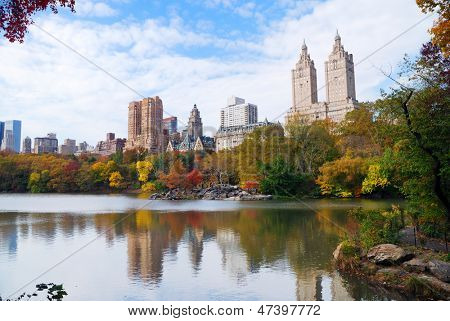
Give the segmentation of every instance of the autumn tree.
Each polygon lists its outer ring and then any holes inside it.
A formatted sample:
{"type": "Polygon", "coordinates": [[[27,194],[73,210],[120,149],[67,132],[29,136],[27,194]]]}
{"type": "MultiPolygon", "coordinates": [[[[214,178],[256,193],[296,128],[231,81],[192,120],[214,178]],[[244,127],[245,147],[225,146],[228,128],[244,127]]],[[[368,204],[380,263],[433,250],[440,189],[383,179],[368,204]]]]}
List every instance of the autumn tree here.
{"type": "Polygon", "coordinates": [[[109,178],[109,186],[115,189],[121,189],[125,187],[123,177],[119,171],[115,171],[113,172],[112,172],[109,178]]]}
{"type": "Polygon", "coordinates": [[[417,4],[424,13],[436,13],[438,17],[435,21],[433,27],[429,30],[432,35],[433,44],[439,46],[445,56],[448,57],[450,56],[450,6],[448,0],[416,0],[417,4]]]}
{"type": "Polygon", "coordinates": [[[195,187],[199,185],[202,181],[203,177],[202,173],[197,169],[195,167],[193,170],[189,172],[186,176],[186,188],[190,189],[195,187]]]}
{"type": "Polygon", "coordinates": [[[148,159],[141,161],[137,161],[136,165],[136,169],[138,173],[138,180],[142,183],[146,183],[148,180],[150,174],[153,169],[153,163],[148,159]]]}
{"type": "Polygon", "coordinates": [[[0,1],[0,29],[3,30],[4,36],[11,42],[20,41],[18,42],[23,42],[28,26],[33,23],[33,15],[40,11],[45,11],[48,7],[54,14],[58,13],[58,7],[67,7],[73,12],[75,12],[75,0],[8,0],[0,1]]]}
{"type": "Polygon", "coordinates": [[[173,163],[168,174],[160,173],[159,179],[164,183],[167,188],[172,189],[183,187],[185,187],[186,168],[185,167],[183,163],[180,159],[176,159],[173,163]]]}

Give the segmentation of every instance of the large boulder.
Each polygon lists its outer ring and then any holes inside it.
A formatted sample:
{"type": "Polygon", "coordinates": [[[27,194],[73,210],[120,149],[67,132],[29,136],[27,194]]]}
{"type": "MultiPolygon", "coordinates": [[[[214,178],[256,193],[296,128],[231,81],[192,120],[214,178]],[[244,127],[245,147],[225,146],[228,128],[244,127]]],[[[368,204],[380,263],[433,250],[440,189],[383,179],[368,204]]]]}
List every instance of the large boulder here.
{"type": "Polygon", "coordinates": [[[402,248],[396,245],[392,244],[382,244],[371,248],[367,254],[367,258],[372,262],[376,264],[383,265],[389,265],[398,264],[408,260],[414,257],[414,254],[406,251],[402,248]]]}
{"type": "Polygon", "coordinates": [[[410,260],[403,263],[402,265],[404,269],[410,272],[418,272],[416,273],[424,272],[427,270],[428,266],[424,261],[418,258],[414,258],[410,260]]]}
{"type": "Polygon", "coordinates": [[[428,265],[430,272],[440,280],[449,283],[450,281],[450,263],[438,260],[431,260],[428,264],[428,265]]]}

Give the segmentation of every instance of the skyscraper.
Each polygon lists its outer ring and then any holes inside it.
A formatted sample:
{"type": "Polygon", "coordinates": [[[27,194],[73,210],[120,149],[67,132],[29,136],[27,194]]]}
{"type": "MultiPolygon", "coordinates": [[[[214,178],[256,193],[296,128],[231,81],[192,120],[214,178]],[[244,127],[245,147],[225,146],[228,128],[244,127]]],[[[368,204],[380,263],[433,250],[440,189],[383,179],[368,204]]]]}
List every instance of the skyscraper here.
{"type": "Polygon", "coordinates": [[[1,150],[9,150],[18,153],[20,152],[21,136],[21,121],[17,120],[12,120],[8,121],[5,121],[3,126],[0,127],[3,127],[2,134],[3,132],[1,146],[1,150]]]}
{"type": "Polygon", "coordinates": [[[231,96],[228,100],[227,106],[221,109],[221,121],[220,126],[222,127],[243,126],[255,123],[258,121],[257,106],[253,104],[246,103],[244,99],[235,96],[231,96]]]}
{"type": "Polygon", "coordinates": [[[145,98],[141,101],[135,101],[130,103],[128,107],[128,139],[126,145],[126,149],[130,149],[140,147],[142,147],[153,153],[161,152],[163,149],[163,125],[162,127],[163,105],[162,100],[157,96],[155,97],[145,98]]]}
{"type": "Polygon", "coordinates": [[[32,152],[31,146],[32,142],[30,137],[27,136],[23,141],[22,149],[22,153],[28,154],[32,152]]]}

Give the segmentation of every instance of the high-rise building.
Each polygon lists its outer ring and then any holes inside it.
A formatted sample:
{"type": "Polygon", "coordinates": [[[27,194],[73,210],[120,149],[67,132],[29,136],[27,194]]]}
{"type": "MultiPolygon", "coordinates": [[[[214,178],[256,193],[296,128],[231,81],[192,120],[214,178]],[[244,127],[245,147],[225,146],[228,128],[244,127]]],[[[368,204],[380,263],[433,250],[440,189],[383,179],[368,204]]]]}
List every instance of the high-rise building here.
{"type": "Polygon", "coordinates": [[[177,117],[169,117],[163,119],[163,129],[167,129],[169,135],[175,134],[177,131],[177,117]]]}
{"type": "Polygon", "coordinates": [[[17,153],[21,152],[20,151],[21,137],[21,121],[17,120],[12,120],[8,121],[5,121],[3,127],[2,134],[1,150],[6,150],[13,151],[17,153]]]}
{"type": "Polygon", "coordinates": [[[192,137],[194,141],[199,137],[203,136],[203,129],[202,120],[200,116],[200,113],[198,109],[196,104],[194,104],[194,106],[192,110],[191,111],[190,116],[188,122],[187,134],[192,137]]]}
{"type": "Polygon", "coordinates": [[[221,115],[220,126],[223,127],[242,126],[251,124],[259,122],[258,121],[257,106],[249,103],[245,103],[245,100],[239,97],[231,96],[228,100],[227,106],[221,109],[221,115]]]}
{"type": "Polygon", "coordinates": [[[22,149],[22,153],[28,154],[32,152],[31,146],[32,144],[31,138],[27,136],[23,141],[22,149]]]}
{"type": "Polygon", "coordinates": [[[5,123],[0,121],[0,151],[1,149],[2,144],[4,133],[4,127],[5,123]]]}
{"type": "Polygon", "coordinates": [[[64,144],[63,144],[59,146],[59,153],[63,155],[73,155],[77,151],[76,140],[70,139],[68,138],[64,140],[64,144]]]}
{"type": "Polygon", "coordinates": [[[56,138],[56,134],[52,133],[48,133],[46,137],[36,137],[34,140],[34,153],[38,154],[45,153],[57,153],[58,151],[58,139],[56,138]]]}
{"type": "Polygon", "coordinates": [[[141,101],[135,101],[130,103],[128,107],[128,139],[126,145],[127,150],[139,147],[143,147],[152,153],[157,153],[163,151],[163,125],[162,127],[163,105],[162,100],[157,96],[155,97],[145,98],[141,101]]]}
{"type": "Polygon", "coordinates": [[[339,122],[344,119],[346,113],[355,109],[358,103],[356,99],[355,80],[355,76],[353,60],[353,56],[346,51],[341,43],[341,36],[336,32],[335,40],[332,51],[327,62],[325,62],[326,98],[326,102],[319,102],[317,94],[317,81],[316,70],[314,66],[314,62],[310,57],[307,46],[303,43],[299,60],[292,72],[292,105],[286,119],[288,121],[300,118],[307,122],[311,122],[316,120],[331,119],[332,121],[339,122]]]}

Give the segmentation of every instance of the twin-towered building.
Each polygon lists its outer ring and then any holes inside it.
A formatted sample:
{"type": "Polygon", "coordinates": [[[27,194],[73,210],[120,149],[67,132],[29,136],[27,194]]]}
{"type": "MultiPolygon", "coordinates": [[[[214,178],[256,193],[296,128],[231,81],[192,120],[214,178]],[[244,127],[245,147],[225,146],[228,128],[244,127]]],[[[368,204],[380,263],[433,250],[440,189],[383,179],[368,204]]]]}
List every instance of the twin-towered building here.
{"type": "Polygon", "coordinates": [[[292,106],[289,111],[285,121],[296,120],[300,117],[307,122],[311,122],[317,120],[330,119],[335,122],[342,121],[346,113],[355,109],[358,103],[356,99],[355,80],[355,75],[353,59],[353,55],[344,50],[340,35],[336,33],[334,44],[328,60],[325,63],[325,78],[326,98],[326,102],[318,102],[318,96],[317,77],[315,65],[308,52],[308,49],[304,41],[301,50],[300,58],[292,72],[292,106]]]}

